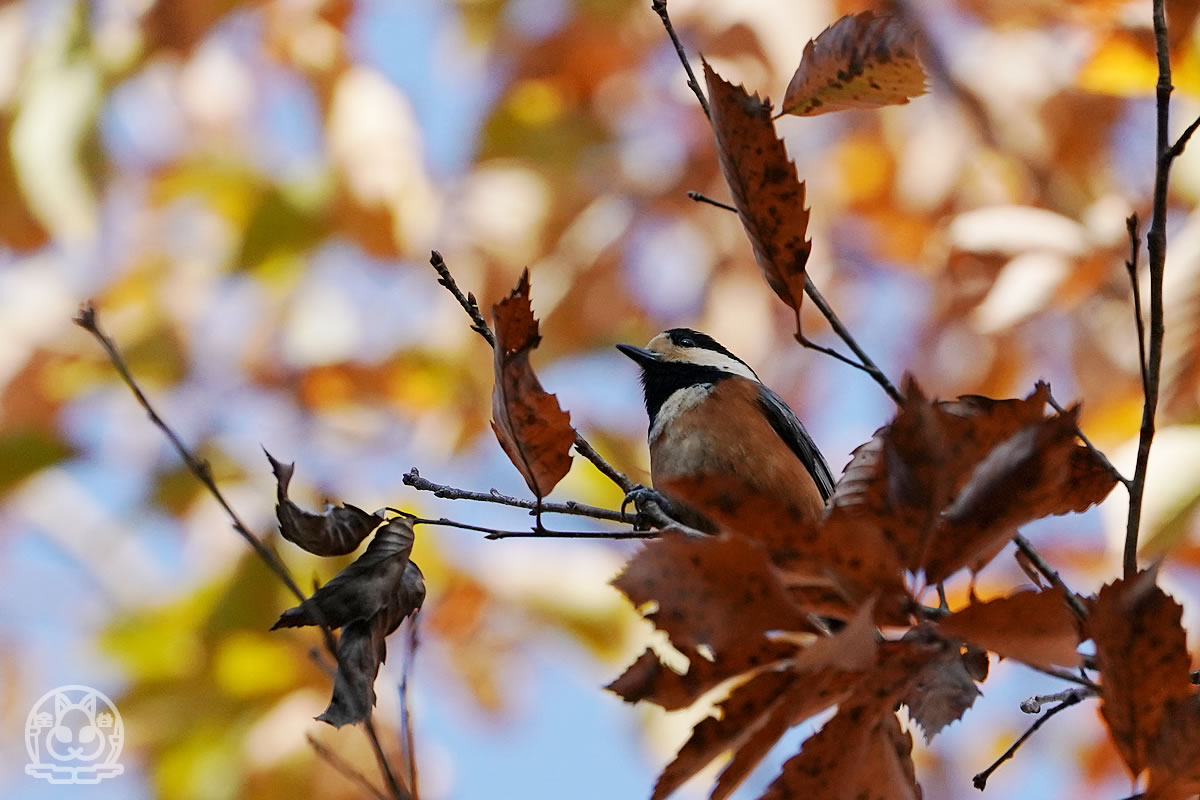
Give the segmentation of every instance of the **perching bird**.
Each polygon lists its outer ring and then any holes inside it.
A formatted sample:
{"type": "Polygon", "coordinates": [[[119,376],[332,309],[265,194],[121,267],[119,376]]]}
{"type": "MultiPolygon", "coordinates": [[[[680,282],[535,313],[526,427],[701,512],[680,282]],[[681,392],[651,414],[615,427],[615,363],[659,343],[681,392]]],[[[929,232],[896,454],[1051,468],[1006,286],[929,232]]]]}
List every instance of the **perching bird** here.
{"type": "Polygon", "coordinates": [[[798,516],[818,519],[833,489],[833,479],[825,459],[797,417],[779,396],[763,384],[748,365],[709,336],[688,328],[673,328],[656,335],[645,348],[622,344],[616,347],[641,366],[644,397],[648,415],[652,484],[670,503],[670,513],[685,524],[711,533],[717,529],[709,511],[669,490],[673,479],[715,476],[775,502],[798,516]]]}

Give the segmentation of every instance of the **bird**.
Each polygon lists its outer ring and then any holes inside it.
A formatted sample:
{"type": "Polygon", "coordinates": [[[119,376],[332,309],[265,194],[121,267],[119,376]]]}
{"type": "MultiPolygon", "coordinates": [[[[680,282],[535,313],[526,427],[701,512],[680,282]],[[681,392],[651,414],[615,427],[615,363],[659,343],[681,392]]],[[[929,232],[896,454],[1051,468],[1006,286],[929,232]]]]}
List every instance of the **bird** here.
{"type": "Polygon", "coordinates": [[[678,521],[706,533],[717,533],[721,516],[728,494],[716,498],[692,491],[685,496],[673,488],[681,480],[715,478],[727,487],[745,489],[745,496],[769,499],[793,518],[818,520],[835,486],[829,466],[807,430],[782,398],[761,382],[753,368],[707,334],[688,328],[672,328],[657,334],[644,348],[621,343],[615,347],[640,366],[644,401],[649,420],[648,436],[653,490],[636,489],[627,500],[636,503],[647,498],[666,501],[665,510],[678,521]]]}

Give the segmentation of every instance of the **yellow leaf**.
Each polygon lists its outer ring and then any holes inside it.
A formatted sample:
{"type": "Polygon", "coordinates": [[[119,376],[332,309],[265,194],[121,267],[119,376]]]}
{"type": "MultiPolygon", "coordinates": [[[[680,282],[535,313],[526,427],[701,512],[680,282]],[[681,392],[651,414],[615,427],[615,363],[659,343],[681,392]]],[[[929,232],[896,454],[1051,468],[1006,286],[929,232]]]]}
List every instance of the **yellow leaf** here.
{"type": "Polygon", "coordinates": [[[1077,81],[1080,88],[1093,92],[1124,97],[1145,95],[1153,92],[1157,78],[1157,66],[1153,53],[1126,32],[1116,32],[1101,44],[1078,74],[1077,81]]]}

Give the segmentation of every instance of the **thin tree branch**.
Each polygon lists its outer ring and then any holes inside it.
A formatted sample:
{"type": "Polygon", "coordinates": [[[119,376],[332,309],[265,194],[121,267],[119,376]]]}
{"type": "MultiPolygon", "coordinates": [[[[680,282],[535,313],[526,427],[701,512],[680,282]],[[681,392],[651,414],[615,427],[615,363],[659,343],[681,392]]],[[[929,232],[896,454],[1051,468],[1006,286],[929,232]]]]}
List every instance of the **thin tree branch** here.
{"type": "Polygon", "coordinates": [[[575,448],[578,453],[593,464],[597,469],[627,493],[631,491],[636,487],[636,483],[608,463],[577,430],[576,433],[575,448]]]}
{"type": "Polygon", "coordinates": [[[1013,538],[1018,549],[1054,587],[1062,591],[1067,603],[1078,618],[1082,620],[1087,618],[1087,611],[1079,597],[1067,586],[1057,571],[1051,567],[1041,555],[1023,535],[1018,534],[1013,538]]]}
{"type": "Polygon", "coordinates": [[[1136,465],[1131,486],[1126,534],[1123,551],[1123,572],[1126,580],[1136,574],[1138,542],[1149,455],[1155,431],[1164,335],[1163,284],[1166,249],[1166,224],[1168,185],[1171,166],[1176,155],[1168,140],[1170,97],[1172,90],[1165,0],[1153,0],[1153,24],[1158,70],[1156,97],[1155,175],[1151,222],[1147,235],[1150,305],[1147,368],[1147,377],[1136,465]]]}
{"type": "Polygon", "coordinates": [[[1084,676],[1068,671],[1053,667],[1043,667],[1030,664],[1025,664],[1028,668],[1046,675],[1069,683],[1073,683],[1096,693],[1099,693],[1099,685],[1084,676]]]}
{"type": "MultiPolygon", "coordinates": [[[[804,346],[821,351],[865,372],[899,405],[903,405],[903,396],[895,386],[875,363],[866,353],[840,319],[814,284],[810,276],[805,273],[805,292],[828,322],[833,330],[850,348],[859,359],[858,363],[836,352],[818,345],[814,345],[800,333],[796,334],[797,340],[804,346]]],[[[698,202],[702,202],[737,213],[737,208],[714,200],[698,192],[688,191],[688,197],[698,202]]]]}
{"type": "Polygon", "coordinates": [[[363,724],[364,728],[370,742],[378,764],[394,800],[414,800],[411,794],[400,783],[395,776],[387,759],[373,722],[372,716],[373,712],[369,712],[363,724]]]}
{"type": "MultiPolygon", "coordinates": [[[[1075,432],[1078,437],[1104,468],[1116,481],[1122,484],[1128,489],[1131,483],[1111,462],[1104,453],[1095,446],[1077,424],[1075,432]]],[[[1048,402],[1059,414],[1065,414],[1066,410],[1062,407],[1054,397],[1049,384],[1045,382],[1038,382],[1046,386],[1048,402]]]]}
{"type": "Polygon", "coordinates": [[[175,432],[161,417],[150,403],[130,371],[127,364],[112,339],[100,329],[95,307],[88,303],[83,306],[73,321],[93,336],[105,350],[111,363],[134,395],[136,400],[147,414],[152,424],[166,436],[187,468],[219,503],[231,521],[234,529],[249,545],[267,566],[302,603],[307,597],[294,580],[275,552],[251,532],[233,509],[216,484],[208,463],[194,455],[175,432]]]}
{"type": "MultiPolygon", "coordinates": [[[[402,479],[405,484],[419,491],[432,492],[436,497],[454,500],[464,499],[479,502],[486,502],[533,510],[537,510],[539,504],[535,501],[505,495],[493,489],[488,492],[480,492],[462,489],[435,483],[421,476],[417,468],[413,467],[402,479]]],[[[583,516],[596,519],[624,523],[632,523],[633,519],[630,515],[620,511],[601,508],[573,501],[562,503],[541,502],[540,506],[541,512],[583,516]]]]}
{"type": "Polygon", "coordinates": [[[335,770],[352,782],[356,784],[377,800],[387,800],[387,797],[360,772],[336,753],[317,740],[310,734],[305,734],[306,740],[317,756],[326,762],[335,770]]]}
{"type": "Polygon", "coordinates": [[[711,118],[708,103],[696,78],[685,50],[673,27],[668,13],[666,0],[652,0],[651,7],[659,17],[667,33],[673,44],[680,61],[687,75],[687,85],[691,88],[698,100],[706,116],[711,118]]]}
{"type": "Polygon", "coordinates": [[[1138,218],[1136,212],[1127,217],[1126,224],[1130,245],[1130,256],[1125,262],[1126,269],[1130,279],[1132,291],[1132,300],[1138,343],[1140,375],[1144,397],[1148,391],[1149,381],[1146,348],[1146,337],[1144,321],[1142,311],[1140,287],[1137,275],[1138,254],[1140,250],[1141,240],[1138,234],[1138,218]]]}
{"type": "Polygon", "coordinates": [[[402,756],[407,766],[408,782],[414,800],[419,800],[418,781],[418,772],[408,692],[409,680],[419,643],[419,631],[418,627],[419,610],[408,619],[408,638],[399,691],[402,739],[402,756]]]}
{"type": "Polygon", "coordinates": [[[1171,159],[1176,158],[1183,154],[1187,144],[1190,139],[1200,125],[1200,117],[1197,117],[1183,132],[1169,150],[1169,155],[1171,159]]]}
{"type": "Polygon", "coordinates": [[[827,355],[852,367],[870,374],[870,372],[865,366],[832,348],[817,343],[809,339],[801,333],[794,334],[795,340],[803,347],[827,355]]]}
{"type": "Polygon", "coordinates": [[[485,339],[491,347],[495,348],[495,338],[475,299],[473,293],[463,294],[445,263],[439,251],[435,250],[431,252],[430,262],[439,276],[438,283],[448,289],[471,319],[473,323],[471,327],[485,339]]]}
{"type": "MultiPolygon", "coordinates": [[[[307,598],[276,553],[252,533],[226,499],[214,480],[209,465],[193,453],[153,407],[135,379],[114,341],[101,330],[94,306],[89,303],[83,306],[73,321],[93,336],[106,352],[111,363],[133,394],[151,421],[168,439],[185,465],[222,507],[231,521],[233,528],[250,546],[255,553],[281,581],[298,600],[304,602],[307,598]]],[[[393,791],[393,800],[408,800],[408,794],[399,789],[368,715],[364,725],[381,771],[393,791]]],[[[330,627],[317,619],[326,649],[337,661],[337,641],[330,627]]],[[[319,616],[321,610],[314,608],[314,612],[319,616]]]]}
{"type": "Polygon", "coordinates": [[[983,771],[975,775],[972,782],[975,788],[982,791],[986,788],[986,784],[991,775],[1002,764],[1013,757],[1018,748],[1039,728],[1052,717],[1067,708],[1079,703],[1082,697],[1076,693],[1070,695],[1057,705],[1048,710],[1025,731],[996,761],[983,771]]]}
{"type": "Polygon", "coordinates": [[[460,522],[443,517],[435,519],[419,517],[389,506],[389,510],[404,516],[415,525],[422,524],[442,526],[485,533],[487,539],[524,538],[612,539],[616,540],[657,538],[660,534],[657,530],[647,531],[557,531],[541,528],[518,531],[502,530],[460,522]]]}
{"type": "Polygon", "coordinates": [[[902,395],[870,357],[866,353],[817,289],[810,276],[806,272],[805,279],[805,292],[821,312],[835,332],[841,338],[860,360],[862,367],[898,405],[903,405],[904,399],[902,395]]]}
{"type": "Polygon", "coordinates": [[[1046,695],[1036,695],[1025,700],[1019,706],[1021,711],[1027,714],[1037,714],[1041,712],[1042,706],[1048,703],[1064,702],[1074,697],[1074,702],[1078,702],[1089,697],[1096,696],[1097,691],[1086,687],[1069,689],[1057,693],[1046,695]]]}
{"type": "MultiPolygon", "coordinates": [[[[430,262],[439,276],[438,282],[449,290],[472,320],[471,328],[480,334],[488,343],[490,347],[495,348],[495,337],[481,311],[473,293],[463,294],[452,275],[439,252],[435,250],[431,252],[430,262]]],[[[583,436],[576,431],[575,446],[577,452],[591,463],[603,474],[628,493],[636,484],[606,461],[590,444],[583,436]]]]}
{"type": "Polygon", "coordinates": [[[701,203],[708,204],[732,212],[738,212],[735,206],[717,200],[697,191],[690,190],[686,192],[688,198],[701,203]]]}

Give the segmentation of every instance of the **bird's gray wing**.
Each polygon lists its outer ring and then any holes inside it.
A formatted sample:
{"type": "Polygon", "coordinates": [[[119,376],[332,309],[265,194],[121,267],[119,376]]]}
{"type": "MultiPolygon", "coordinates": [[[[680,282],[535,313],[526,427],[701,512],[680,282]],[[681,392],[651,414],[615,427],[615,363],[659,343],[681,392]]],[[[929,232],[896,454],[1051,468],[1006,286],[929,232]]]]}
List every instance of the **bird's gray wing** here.
{"type": "Polygon", "coordinates": [[[833,491],[834,481],[828,465],[820,451],[796,415],[778,395],[766,386],[760,386],[759,401],[770,424],[803,463],[811,474],[824,500],[828,500],[833,491]]]}

